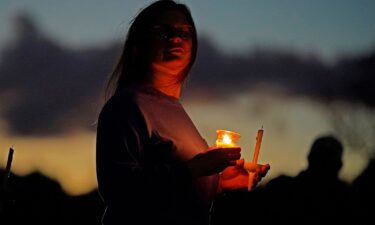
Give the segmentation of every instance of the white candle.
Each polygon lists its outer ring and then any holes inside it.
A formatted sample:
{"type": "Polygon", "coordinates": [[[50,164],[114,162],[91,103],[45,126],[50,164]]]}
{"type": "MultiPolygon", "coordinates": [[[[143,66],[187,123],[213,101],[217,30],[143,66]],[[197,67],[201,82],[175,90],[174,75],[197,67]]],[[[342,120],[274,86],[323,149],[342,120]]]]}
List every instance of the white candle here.
{"type": "MultiPolygon", "coordinates": [[[[254,151],[253,159],[252,162],[253,166],[256,166],[260,150],[260,148],[264,131],[262,125],[262,128],[258,130],[257,136],[256,139],[256,143],[254,151]]],[[[253,183],[254,178],[255,174],[254,172],[249,172],[249,179],[248,190],[250,191],[252,189],[253,183]]]]}
{"type": "Polygon", "coordinates": [[[256,143],[254,151],[253,159],[252,162],[256,164],[258,159],[260,148],[262,140],[264,130],[263,129],[263,125],[262,128],[258,130],[257,136],[256,139],[256,143]]]}

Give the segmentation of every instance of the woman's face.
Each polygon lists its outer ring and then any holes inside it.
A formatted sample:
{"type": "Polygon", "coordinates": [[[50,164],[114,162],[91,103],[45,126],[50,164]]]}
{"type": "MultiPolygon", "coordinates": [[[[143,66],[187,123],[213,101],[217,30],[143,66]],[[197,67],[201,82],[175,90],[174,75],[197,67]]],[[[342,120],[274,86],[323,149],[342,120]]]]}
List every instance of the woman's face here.
{"type": "Polygon", "coordinates": [[[166,12],[158,18],[150,28],[151,35],[150,56],[152,67],[173,74],[179,74],[189,63],[191,58],[192,42],[192,27],[188,22],[184,14],[178,11],[171,11],[166,12]]]}

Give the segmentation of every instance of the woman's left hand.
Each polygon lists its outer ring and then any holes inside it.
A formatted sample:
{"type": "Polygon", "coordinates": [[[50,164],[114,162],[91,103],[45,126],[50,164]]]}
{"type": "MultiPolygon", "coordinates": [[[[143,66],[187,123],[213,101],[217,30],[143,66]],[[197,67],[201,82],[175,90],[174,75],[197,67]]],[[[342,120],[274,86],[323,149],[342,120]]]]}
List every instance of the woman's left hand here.
{"type": "Polygon", "coordinates": [[[206,176],[219,173],[229,166],[236,165],[236,161],[242,157],[240,153],[241,149],[240,147],[233,147],[229,148],[211,148],[207,151],[203,153],[198,154],[191,159],[187,161],[187,167],[192,177],[195,178],[203,176],[206,176]]]}

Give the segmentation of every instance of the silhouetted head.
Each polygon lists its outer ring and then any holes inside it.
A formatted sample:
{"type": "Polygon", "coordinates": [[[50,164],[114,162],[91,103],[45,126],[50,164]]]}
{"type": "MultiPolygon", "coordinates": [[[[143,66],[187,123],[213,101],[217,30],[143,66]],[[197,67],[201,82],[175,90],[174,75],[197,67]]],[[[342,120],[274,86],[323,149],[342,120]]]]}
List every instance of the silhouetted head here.
{"type": "Polygon", "coordinates": [[[311,149],[308,156],[309,168],[311,170],[313,170],[322,174],[322,176],[326,175],[329,176],[337,176],[342,166],[343,147],[340,141],[333,136],[324,136],[316,139],[312,145],[311,149]]]}
{"type": "Polygon", "coordinates": [[[112,94],[125,87],[136,84],[148,84],[152,79],[152,70],[155,66],[161,66],[161,69],[165,69],[179,71],[176,74],[176,83],[183,82],[195,61],[198,46],[196,28],[190,12],[186,5],[177,3],[171,0],[161,0],[153,3],[142,10],[135,18],[130,26],[124,46],[122,54],[108,82],[107,90],[112,94]]]}

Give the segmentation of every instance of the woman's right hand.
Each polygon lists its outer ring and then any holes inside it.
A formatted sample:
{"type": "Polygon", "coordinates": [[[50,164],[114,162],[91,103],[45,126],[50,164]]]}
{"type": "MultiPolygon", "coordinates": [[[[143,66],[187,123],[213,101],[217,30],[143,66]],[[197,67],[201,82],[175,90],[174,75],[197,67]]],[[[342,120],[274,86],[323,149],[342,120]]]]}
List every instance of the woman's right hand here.
{"type": "Polygon", "coordinates": [[[240,159],[241,155],[241,147],[236,147],[224,148],[214,147],[216,148],[211,148],[206,152],[198,154],[191,159],[187,162],[187,166],[189,170],[192,177],[194,178],[211,175],[218,173],[224,170],[226,167],[236,165],[236,160],[240,159]]]}
{"type": "Polygon", "coordinates": [[[248,162],[245,163],[245,159],[237,160],[237,165],[229,167],[223,170],[223,171],[220,175],[219,183],[218,192],[232,190],[248,189],[249,181],[252,184],[251,188],[255,188],[256,186],[268,172],[270,168],[270,164],[265,164],[265,165],[248,162]],[[252,181],[248,180],[250,179],[249,173],[252,172],[254,176],[252,176],[252,181]]]}

